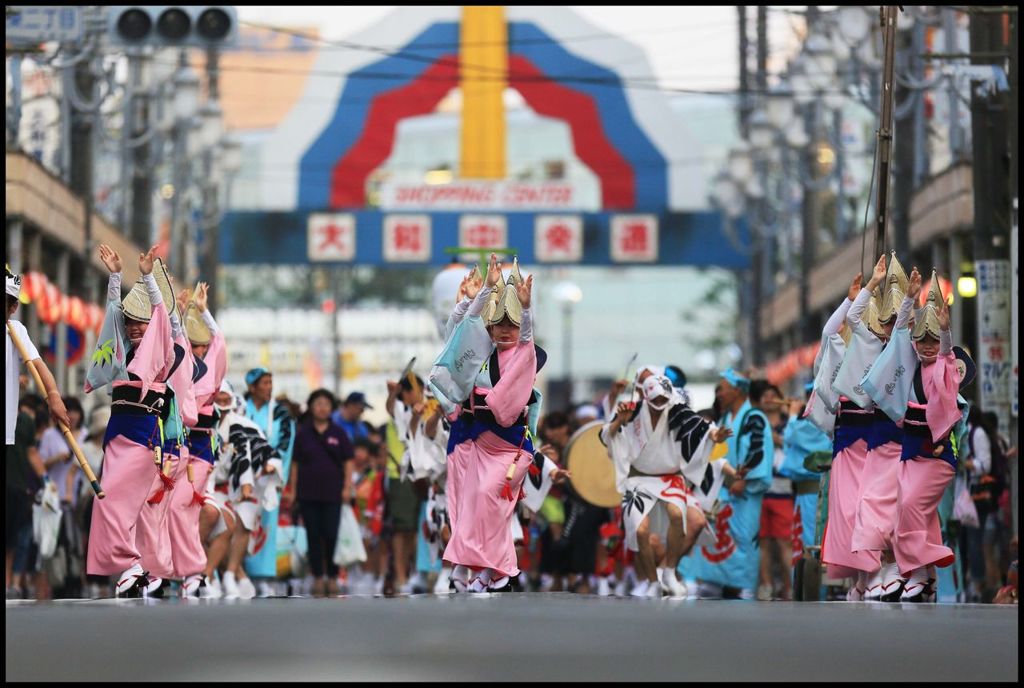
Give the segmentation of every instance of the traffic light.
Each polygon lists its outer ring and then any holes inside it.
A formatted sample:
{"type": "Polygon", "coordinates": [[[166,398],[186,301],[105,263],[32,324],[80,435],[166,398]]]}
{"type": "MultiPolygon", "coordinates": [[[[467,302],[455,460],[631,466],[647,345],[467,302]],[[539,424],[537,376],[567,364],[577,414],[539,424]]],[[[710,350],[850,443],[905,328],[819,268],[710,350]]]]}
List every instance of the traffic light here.
{"type": "Polygon", "coordinates": [[[238,39],[238,21],[234,6],[112,6],[106,8],[108,33],[111,43],[125,46],[190,47],[207,47],[233,45],[238,39]]]}

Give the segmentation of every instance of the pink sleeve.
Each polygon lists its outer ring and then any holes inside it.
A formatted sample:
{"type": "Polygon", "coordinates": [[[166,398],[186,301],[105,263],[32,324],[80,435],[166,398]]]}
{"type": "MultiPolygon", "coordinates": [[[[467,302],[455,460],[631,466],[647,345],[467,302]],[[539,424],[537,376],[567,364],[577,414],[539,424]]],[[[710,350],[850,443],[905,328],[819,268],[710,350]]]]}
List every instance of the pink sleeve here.
{"type": "Polygon", "coordinates": [[[504,356],[499,351],[499,362],[501,374],[499,381],[486,397],[487,406],[493,413],[500,426],[509,427],[524,411],[531,395],[536,373],[536,351],[533,341],[519,343],[514,350],[504,356]]]}
{"type": "Polygon", "coordinates": [[[195,383],[194,389],[197,405],[199,409],[205,408],[212,403],[213,398],[219,390],[225,376],[227,367],[227,357],[224,336],[218,331],[212,338],[204,360],[208,367],[208,371],[200,380],[195,383]]]}
{"type": "Polygon", "coordinates": [[[936,362],[923,371],[922,379],[926,396],[928,400],[926,408],[926,420],[932,431],[933,440],[937,441],[948,434],[957,421],[961,419],[961,413],[957,406],[957,397],[959,384],[954,354],[938,354],[936,362]]]}
{"type": "Polygon", "coordinates": [[[173,342],[182,347],[185,352],[182,361],[177,367],[169,380],[174,391],[180,413],[182,417],[183,424],[187,427],[194,427],[198,421],[198,411],[194,386],[192,380],[194,366],[190,343],[182,331],[173,342]]]}
{"type": "Polygon", "coordinates": [[[227,368],[227,359],[226,342],[222,333],[219,330],[213,337],[210,347],[207,353],[207,358],[213,357],[212,361],[213,363],[215,386],[215,392],[218,391],[226,376],[227,368]]]}
{"type": "Polygon", "coordinates": [[[173,346],[170,321],[165,305],[161,302],[153,306],[151,319],[142,340],[136,350],[132,361],[127,371],[141,379],[141,397],[145,397],[154,382],[163,382],[169,365],[173,363],[173,346]]]}

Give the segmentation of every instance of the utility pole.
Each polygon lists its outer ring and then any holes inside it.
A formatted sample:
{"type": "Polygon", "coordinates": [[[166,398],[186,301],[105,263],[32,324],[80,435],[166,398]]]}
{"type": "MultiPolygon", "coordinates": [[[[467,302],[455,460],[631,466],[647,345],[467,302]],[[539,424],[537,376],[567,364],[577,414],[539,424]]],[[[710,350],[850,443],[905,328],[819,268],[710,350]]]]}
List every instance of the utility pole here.
{"type": "Polygon", "coordinates": [[[885,243],[888,218],[887,212],[890,170],[892,159],[893,129],[893,102],[895,82],[894,77],[897,6],[880,6],[880,13],[884,51],[880,117],[878,134],[879,170],[878,176],[876,209],[876,232],[874,250],[871,256],[873,261],[887,249],[885,243]]]}
{"type": "MultiPolygon", "coordinates": [[[[203,241],[200,273],[210,286],[210,304],[217,304],[216,295],[218,287],[217,262],[219,220],[219,185],[212,183],[213,151],[208,148],[204,153],[204,177],[202,218],[203,228],[203,241]]],[[[208,86],[208,101],[216,104],[219,100],[219,48],[211,45],[206,52],[206,74],[208,86]]]]}
{"type": "MultiPolygon", "coordinates": [[[[751,359],[755,367],[764,363],[764,349],[761,337],[761,305],[769,291],[765,288],[765,282],[771,278],[771,262],[773,237],[768,236],[767,205],[767,180],[765,159],[755,160],[754,171],[764,194],[755,203],[753,235],[754,247],[751,266],[752,300],[750,315],[751,343],[752,348],[751,359]]],[[[763,6],[757,7],[756,84],[759,102],[765,102],[767,90],[767,9],[763,6]]],[[[749,138],[749,120],[746,127],[746,138],[749,138]]],[[[747,71],[744,64],[743,73],[747,71]]]]}
{"type": "MultiPolygon", "coordinates": [[[[138,143],[125,158],[130,160],[128,182],[130,187],[125,200],[131,204],[126,213],[126,223],[121,226],[137,245],[146,249],[154,243],[152,232],[152,209],[151,140],[138,143]]],[[[140,48],[128,48],[130,89],[132,93],[130,105],[131,111],[131,127],[126,129],[132,139],[137,141],[148,133],[150,101],[149,88],[144,86],[143,73],[143,57],[140,48]]]]}
{"type": "MultiPolygon", "coordinates": [[[[1019,410],[1018,387],[1019,373],[1018,350],[1019,330],[1018,229],[1018,206],[1019,202],[1018,183],[1018,119],[1019,115],[1018,100],[1018,71],[1019,67],[1018,14],[1014,12],[1009,15],[1010,53],[1010,95],[1008,120],[1010,132],[1010,164],[1009,191],[1011,199],[1011,246],[1010,250],[1011,268],[1011,373],[1010,410],[1012,418],[1010,425],[1011,431],[1010,440],[1013,447],[1019,447],[1019,410]]],[[[1019,532],[1019,458],[1013,461],[1010,475],[1011,493],[1012,533],[1015,538],[1019,532]]]]}
{"type": "MultiPolygon", "coordinates": [[[[889,127],[894,134],[891,175],[892,201],[887,223],[887,244],[901,256],[910,256],[909,228],[910,224],[910,207],[913,195],[924,175],[923,151],[924,145],[924,91],[907,89],[896,83],[894,87],[895,99],[901,102],[914,101],[913,106],[901,116],[891,115],[889,127]]],[[[900,65],[900,73],[909,73],[913,79],[922,79],[923,69],[917,54],[924,51],[924,27],[919,21],[907,30],[896,33],[897,53],[894,58],[900,65]]],[[[875,261],[887,247],[881,246],[871,258],[875,261]]],[[[894,16],[897,10],[893,7],[894,16]]]]}
{"type": "MultiPolygon", "coordinates": [[[[796,345],[802,345],[816,340],[819,336],[819,328],[811,316],[809,301],[810,283],[810,273],[815,263],[820,199],[820,193],[812,186],[818,181],[812,177],[819,168],[814,144],[820,139],[821,123],[821,101],[817,98],[809,104],[808,111],[805,115],[805,130],[810,133],[811,145],[807,146],[803,154],[805,158],[805,168],[812,179],[803,181],[802,223],[802,236],[799,297],[799,336],[796,345]]],[[[819,11],[817,6],[808,6],[806,13],[808,37],[817,30],[819,11]]]]}
{"type": "MultiPolygon", "coordinates": [[[[997,413],[1000,432],[1008,434],[1010,426],[1011,333],[1010,328],[1010,262],[1008,258],[1011,210],[1011,191],[1007,180],[1011,179],[1008,121],[1009,98],[1004,90],[988,93],[972,87],[971,100],[973,155],[974,216],[974,257],[978,282],[977,307],[977,354],[979,375],[978,390],[981,409],[997,413]]],[[[1007,43],[1004,39],[1005,13],[978,12],[970,14],[970,46],[973,65],[994,65],[1001,68],[1007,64],[1007,43]]]]}

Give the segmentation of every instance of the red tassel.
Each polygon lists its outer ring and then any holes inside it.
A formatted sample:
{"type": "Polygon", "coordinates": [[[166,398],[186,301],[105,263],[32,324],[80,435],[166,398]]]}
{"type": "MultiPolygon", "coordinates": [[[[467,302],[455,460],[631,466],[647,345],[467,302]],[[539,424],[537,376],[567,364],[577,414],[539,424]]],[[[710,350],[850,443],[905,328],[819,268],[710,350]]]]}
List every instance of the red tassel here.
{"type": "Polygon", "coordinates": [[[531,476],[536,476],[540,474],[541,470],[539,466],[534,463],[531,463],[528,470],[531,476]]]}
{"type": "Polygon", "coordinates": [[[501,494],[502,497],[510,501],[514,501],[515,498],[512,492],[510,481],[506,481],[502,489],[501,494]]]}
{"type": "Polygon", "coordinates": [[[158,504],[162,502],[165,492],[174,488],[175,480],[161,473],[159,474],[162,484],[160,489],[150,497],[147,501],[148,504],[158,504]]]}
{"type": "Polygon", "coordinates": [[[190,506],[202,506],[205,500],[203,495],[201,495],[193,489],[193,497],[190,503],[190,506]]]}
{"type": "Polygon", "coordinates": [[[525,499],[525,493],[522,487],[521,487],[519,492],[518,501],[521,501],[525,499]]]}

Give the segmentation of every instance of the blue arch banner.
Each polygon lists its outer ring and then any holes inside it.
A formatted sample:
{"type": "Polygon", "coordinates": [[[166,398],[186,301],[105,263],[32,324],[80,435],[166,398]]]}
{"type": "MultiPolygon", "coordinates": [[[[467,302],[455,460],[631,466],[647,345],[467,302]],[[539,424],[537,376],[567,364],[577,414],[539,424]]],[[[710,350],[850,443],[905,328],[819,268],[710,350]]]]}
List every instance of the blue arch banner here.
{"type": "MultiPolygon", "coordinates": [[[[746,249],[752,244],[749,229],[744,218],[732,221],[715,212],[662,212],[652,212],[658,219],[658,249],[656,262],[626,263],[613,261],[611,249],[611,222],[616,213],[574,213],[583,220],[582,257],[580,261],[546,264],[601,266],[632,265],[679,265],[717,267],[740,270],[750,268],[750,257],[746,249]]],[[[308,257],[308,224],[311,213],[307,211],[276,212],[254,211],[237,211],[226,214],[219,231],[219,257],[222,265],[261,264],[299,265],[312,264],[308,257]]],[[[353,260],[336,263],[388,267],[405,267],[411,265],[443,266],[451,262],[451,255],[444,249],[459,246],[459,221],[464,213],[454,212],[416,213],[429,215],[431,222],[431,245],[427,261],[412,263],[388,262],[384,256],[383,224],[385,216],[398,214],[372,210],[347,211],[355,220],[355,249],[353,260]]],[[[506,217],[509,248],[515,249],[520,261],[527,264],[538,264],[534,248],[536,215],[549,213],[520,212],[492,213],[506,217]]]]}

